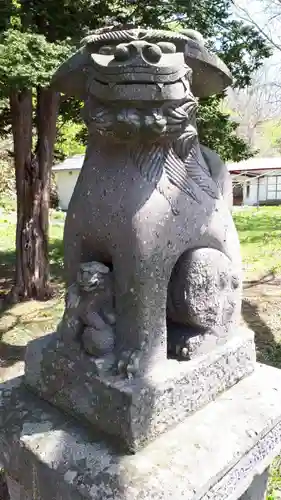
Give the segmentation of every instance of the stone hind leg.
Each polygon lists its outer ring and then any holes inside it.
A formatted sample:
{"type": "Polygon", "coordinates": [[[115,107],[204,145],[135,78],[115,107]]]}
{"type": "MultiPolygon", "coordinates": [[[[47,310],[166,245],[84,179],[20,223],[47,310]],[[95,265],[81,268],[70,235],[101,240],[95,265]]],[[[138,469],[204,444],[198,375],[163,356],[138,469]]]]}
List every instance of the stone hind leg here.
{"type": "Polygon", "coordinates": [[[179,259],[173,271],[168,290],[168,309],[167,313],[169,320],[179,325],[184,325],[199,333],[206,332],[212,332],[219,336],[227,335],[236,321],[240,312],[240,285],[240,277],[233,272],[232,262],[220,251],[210,248],[201,248],[186,252],[179,259]]]}

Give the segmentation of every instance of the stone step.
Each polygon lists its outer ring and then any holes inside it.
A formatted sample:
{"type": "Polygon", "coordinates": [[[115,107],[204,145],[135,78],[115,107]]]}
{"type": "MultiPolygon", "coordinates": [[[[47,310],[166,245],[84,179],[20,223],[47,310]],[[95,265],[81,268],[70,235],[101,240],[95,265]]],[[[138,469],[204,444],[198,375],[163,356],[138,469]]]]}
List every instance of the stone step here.
{"type": "Polygon", "coordinates": [[[23,385],[20,377],[1,386],[0,414],[0,461],[11,480],[17,482],[27,499],[54,500],[102,500],[106,499],[123,500],[165,499],[204,500],[236,500],[245,494],[244,499],[261,499],[265,494],[265,471],[281,448],[281,370],[258,364],[255,371],[216,399],[158,438],[134,455],[127,455],[112,449],[102,438],[101,434],[94,435],[91,429],[84,428],[72,419],[30,393],[23,385]]]}

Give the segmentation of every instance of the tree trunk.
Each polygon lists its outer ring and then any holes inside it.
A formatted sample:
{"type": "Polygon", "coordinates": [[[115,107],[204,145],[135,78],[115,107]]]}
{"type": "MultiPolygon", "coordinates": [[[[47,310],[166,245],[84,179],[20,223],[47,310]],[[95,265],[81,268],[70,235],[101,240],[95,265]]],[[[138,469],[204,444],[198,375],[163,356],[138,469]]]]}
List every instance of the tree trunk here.
{"type": "Polygon", "coordinates": [[[13,300],[15,301],[32,295],[32,275],[31,268],[32,240],[30,237],[30,207],[31,189],[29,181],[32,168],[32,90],[25,90],[21,92],[12,92],[10,96],[10,105],[12,120],[12,127],[14,146],[14,154],[17,196],[17,217],[16,240],[16,263],[15,284],[12,293],[13,300]]]}
{"type": "Polygon", "coordinates": [[[48,220],[50,172],[53,155],[53,150],[56,132],[56,119],[58,107],[58,95],[48,89],[38,90],[37,120],[38,138],[36,154],[32,155],[32,90],[26,90],[19,92],[13,92],[10,97],[14,146],[17,196],[16,264],[15,286],[12,291],[13,301],[29,298],[44,299],[49,295],[48,277],[49,273],[48,244],[48,220]]]}
{"type": "Polygon", "coordinates": [[[37,253],[38,257],[35,263],[35,273],[36,279],[37,297],[40,298],[49,293],[48,287],[49,271],[48,244],[49,216],[50,187],[51,173],[56,135],[56,123],[59,105],[59,93],[55,92],[49,88],[37,88],[37,133],[38,137],[36,149],[36,159],[37,167],[41,184],[40,197],[35,208],[40,230],[40,237],[37,242],[37,253]]]}

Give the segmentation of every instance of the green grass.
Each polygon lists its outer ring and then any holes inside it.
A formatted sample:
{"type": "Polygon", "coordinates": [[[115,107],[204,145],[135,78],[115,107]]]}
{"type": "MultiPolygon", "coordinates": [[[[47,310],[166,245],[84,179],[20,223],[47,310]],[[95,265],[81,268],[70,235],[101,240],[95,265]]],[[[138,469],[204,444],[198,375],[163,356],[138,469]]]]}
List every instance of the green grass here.
{"type": "Polygon", "coordinates": [[[239,233],[243,262],[245,279],[259,279],[267,274],[271,274],[275,276],[281,274],[281,206],[279,207],[245,208],[234,211],[234,219],[239,233]]]}
{"type": "MultiPolygon", "coordinates": [[[[15,261],[15,240],[16,218],[16,213],[14,210],[14,206],[11,202],[11,205],[6,206],[4,210],[0,203],[0,281],[2,277],[10,279],[15,261]]],[[[62,286],[63,276],[63,245],[62,241],[65,216],[64,212],[52,210],[50,212],[50,227],[49,250],[50,263],[51,281],[58,286],[62,286]]]]}
{"type": "Polygon", "coordinates": [[[267,500],[280,500],[281,496],[281,457],[278,457],[274,462],[271,468],[271,472],[270,477],[267,493],[267,500]]]}
{"type": "MultiPolygon", "coordinates": [[[[24,352],[24,347],[30,340],[54,330],[62,315],[64,302],[63,298],[64,294],[63,275],[63,250],[62,239],[65,214],[62,212],[50,210],[50,240],[49,244],[50,254],[50,263],[51,281],[56,291],[55,297],[47,302],[40,302],[32,301],[19,304],[13,306],[0,315],[0,357],[5,360],[5,365],[9,366],[22,359],[24,352]]],[[[16,216],[13,203],[5,204],[5,211],[0,205],[0,290],[5,293],[12,284],[15,259],[15,238],[16,216]]]]}

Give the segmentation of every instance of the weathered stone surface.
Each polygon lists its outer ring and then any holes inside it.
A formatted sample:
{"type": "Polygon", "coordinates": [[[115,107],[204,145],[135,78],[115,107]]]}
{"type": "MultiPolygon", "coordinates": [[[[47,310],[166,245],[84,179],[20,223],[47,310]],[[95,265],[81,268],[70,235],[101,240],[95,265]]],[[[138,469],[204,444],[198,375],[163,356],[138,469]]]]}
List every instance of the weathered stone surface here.
{"type": "Polygon", "coordinates": [[[170,318],[177,323],[191,325],[206,332],[210,331],[220,336],[225,336],[230,332],[233,325],[237,324],[240,313],[240,298],[241,294],[240,285],[240,274],[236,275],[233,271],[233,264],[229,258],[221,252],[211,248],[200,248],[182,255],[174,268],[169,285],[170,293],[168,303],[168,313],[170,318]]]}
{"type": "MultiPolygon", "coordinates": [[[[159,42],[170,44],[162,50],[167,57],[152,61],[142,60],[142,67],[152,67],[154,75],[158,75],[158,83],[172,83],[180,79],[175,67],[174,72],[169,71],[170,63],[168,55],[179,60],[176,47],[181,45],[181,49],[185,51],[185,62],[192,70],[193,74],[192,89],[195,96],[204,97],[219,93],[232,83],[232,78],[228,69],[222,61],[216,55],[209,52],[204,45],[204,38],[198,34],[194,38],[194,31],[190,30],[180,33],[148,29],[125,29],[111,26],[102,30],[98,30],[84,40],[82,48],[61,66],[54,76],[53,83],[59,90],[83,99],[87,91],[86,87],[87,79],[85,68],[90,72],[92,67],[91,54],[93,45],[101,47],[112,46],[145,39],[146,44],[151,45],[159,42]],[[108,31],[115,31],[115,44],[108,35],[108,31]]],[[[167,89],[163,90],[159,87],[154,90],[154,98],[161,100],[167,99],[167,89]]],[[[146,74],[146,79],[140,72],[136,75],[132,74],[132,79],[141,79],[145,82],[153,84],[155,79],[146,74]]],[[[123,97],[122,89],[115,89],[111,86],[111,100],[123,97]]],[[[109,80],[112,72],[114,83],[116,72],[113,63],[107,72],[109,80]]],[[[125,95],[126,101],[129,97],[128,89],[125,95]]],[[[135,94],[134,100],[138,99],[139,95],[135,94]]],[[[126,53],[122,47],[125,58],[126,63],[126,53]]],[[[119,51],[117,57],[121,61],[119,51]]],[[[108,50],[107,55],[112,55],[108,50]]],[[[183,65],[182,59],[179,65],[183,65]]]]}
{"type": "Polygon", "coordinates": [[[113,281],[112,274],[108,267],[98,262],[87,262],[80,265],[76,282],[69,286],[66,295],[64,316],[59,326],[58,331],[59,336],[66,342],[79,341],[86,352],[97,357],[103,356],[113,351],[114,345],[114,326],[116,322],[113,305],[113,281]]]}
{"type": "Polygon", "coordinates": [[[233,192],[232,181],[231,176],[228,170],[218,154],[211,150],[207,147],[201,144],[200,147],[202,155],[208,166],[212,174],[213,179],[217,182],[224,197],[230,209],[232,209],[233,205],[233,192]]]}
{"type": "Polygon", "coordinates": [[[116,437],[124,448],[134,451],[181,421],[188,415],[212,400],[219,394],[253,371],[255,364],[255,352],[253,332],[243,329],[225,344],[214,349],[210,352],[189,362],[173,360],[168,360],[155,366],[142,377],[127,380],[119,376],[112,376],[110,371],[105,373],[109,366],[99,368],[94,357],[87,356],[77,345],[64,345],[55,334],[32,342],[27,346],[25,381],[28,386],[55,405],[93,424],[108,434],[116,437]]]}
{"type": "Polygon", "coordinates": [[[76,423],[46,403],[37,399],[22,387],[1,386],[0,425],[0,460],[10,477],[18,481],[31,498],[43,500],[102,500],[106,498],[117,500],[171,499],[198,500],[238,500],[250,486],[255,476],[263,472],[281,449],[281,375],[279,369],[258,365],[254,373],[237,384],[208,405],[192,415],[180,424],[136,454],[128,456],[114,451],[88,429],[78,428],[76,423]]]}
{"type": "MultiPolygon", "coordinates": [[[[101,293],[96,294],[105,276],[112,279],[112,310],[106,316],[114,320],[114,327],[104,329],[104,335],[109,335],[115,358],[112,375],[116,367],[123,377],[141,376],[157,362],[167,360],[167,342],[173,344],[173,329],[166,328],[171,320],[186,327],[186,339],[190,338],[190,324],[207,334],[211,329],[216,336],[228,336],[236,326],[241,307],[241,261],[238,237],[229,208],[226,169],[214,154],[200,146],[196,122],[197,100],[195,96],[220,91],[230,83],[231,77],[223,62],[207,50],[201,35],[189,29],[184,33],[119,26],[98,30],[83,40],[81,49],[58,69],[52,83],[62,92],[82,95],[85,104],[83,115],[89,130],[89,143],[83,167],[69,206],[65,227],[65,268],[68,288],[77,283],[87,294],[95,293],[93,299],[80,296],[79,308],[88,299],[88,309],[79,316],[87,327],[100,328],[89,323],[99,315],[105,320],[98,304],[101,293]],[[213,302],[206,307],[205,287],[209,290],[213,302]],[[217,276],[222,282],[222,273],[225,278],[225,288],[216,285],[217,276]],[[213,262],[205,260],[209,250],[214,254],[213,262]],[[197,262],[197,270],[183,263],[197,262]],[[197,287],[203,268],[208,270],[197,287]],[[174,270],[178,265],[181,270],[175,275],[174,270]]],[[[66,312],[65,325],[60,331],[64,341],[83,337],[79,320],[66,312]]],[[[86,340],[87,350],[101,357],[100,340],[95,346],[95,335],[87,330],[86,340]],[[89,348],[90,337],[93,345],[89,348]]],[[[179,350],[174,341],[174,353],[179,350]]]]}
{"type": "Polygon", "coordinates": [[[105,355],[113,350],[114,344],[114,338],[112,334],[112,329],[106,325],[104,325],[103,328],[87,327],[83,330],[82,342],[85,350],[88,354],[99,357],[105,355]]]}
{"type": "Polygon", "coordinates": [[[177,334],[176,344],[176,348],[168,344],[168,350],[172,358],[173,352],[177,358],[190,360],[208,353],[217,347],[226,343],[227,341],[226,339],[217,336],[210,333],[206,334],[195,334],[187,338],[182,328],[178,328],[176,324],[173,324],[170,328],[174,328],[174,338],[177,334]],[[174,352],[175,348],[177,350],[174,352]]]}
{"type": "Polygon", "coordinates": [[[18,481],[16,481],[10,477],[8,476],[6,477],[7,481],[7,485],[8,487],[10,500],[32,500],[32,497],[27,493],[24,490],[18,481]]]}

